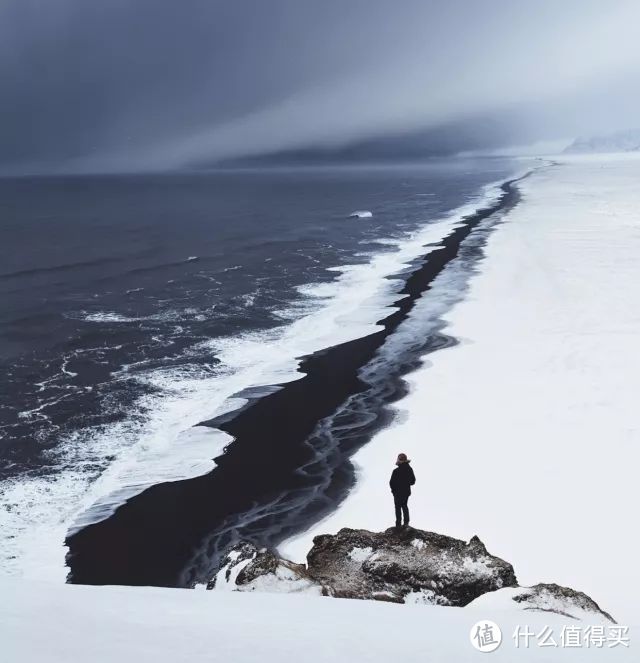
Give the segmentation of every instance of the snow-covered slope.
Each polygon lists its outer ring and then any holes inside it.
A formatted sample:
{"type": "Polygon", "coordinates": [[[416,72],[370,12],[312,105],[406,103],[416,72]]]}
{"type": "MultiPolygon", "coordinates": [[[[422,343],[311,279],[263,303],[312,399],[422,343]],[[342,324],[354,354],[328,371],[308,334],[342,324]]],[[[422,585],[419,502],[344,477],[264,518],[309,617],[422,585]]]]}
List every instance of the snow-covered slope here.
{"type": "Polygon", "coordinates": [[[402,450],[411,457],[418,480],[409,503],[413,525],[466,540],[477,533],[490,551],[515,565],[521,585],[552,581],[585,592],[622,622],[637,619],[640,576],[637,554],[640,544],[636,507],[640,502],[640,420],[638,414],[640,378],[640,159],[628,155],[619,159],[571,159],[535,173],[521,184],[523,199],[489,238],[485,258],[464,300],[447,313],[445,333],[460,339],[460,345],[429,355],[424,366],[408,377],[410,394],[397,404],[398,419],[355,455],[359,482],[340,510],[301,537],[280,547],[283,557],[302,561],[315,535],[353,525],[377,531],[394,523],[393,503],[387,484],[396,454],[402,450]]]}
{"type": "Polygon", "coordinates": [[[601,661],[633,661],[633,639],[630,647],[612,645],[617,637],[607,628],[603,647],[561,647],[562,628],[576,628],[576,622],[561,615],[520,611],[487,605],[450,608],[391,604],[371,601],[355,601],[307,596],[146,588],[93,587],[38,583],[0,576],[0,657],[3,663],[166,663],[227,661],[231,663],[274,663],[288,660],[309,663],[387,663],[398,660],[410,663],[433,661],[444,663],[467,663],[482,655],[471,646],[470,635],[474,623],[491,618],[501,628],[503,643],[492,655],[491,662],[601,661]],[[521,634],[525,624],[537,637],[546,627],[552,630],[557,647],[541,647],[536,637],[530,638],[528,649],[521,634]],[[519,626],[518,650],[512,636],[519,626]]]}
{"type": "Polygon", "coordinates": [[[608,153],[640,151],[640,129],[634,129],[601,136],[595,136],[587,138],[582,137],[577,139],[564,150],[566,154],[574,154],[608,153]]]}

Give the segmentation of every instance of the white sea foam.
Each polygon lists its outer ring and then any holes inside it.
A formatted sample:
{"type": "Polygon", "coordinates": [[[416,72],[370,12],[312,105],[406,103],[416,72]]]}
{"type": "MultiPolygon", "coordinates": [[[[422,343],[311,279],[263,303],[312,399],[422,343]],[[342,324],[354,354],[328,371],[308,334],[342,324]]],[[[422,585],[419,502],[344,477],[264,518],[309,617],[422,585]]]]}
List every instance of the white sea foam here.
{"type": "Polygon", "coordinates": [[[212,314],[215,309],[215,305],[211,305],[207,311],[202,311],[196,308],[189,307],[182,309],[170,309],[154,314],[139,316],[127,316],[111,311],[100,311],[92,313],[81,311],[74,313],[69,316],[86,322],[99,323],[112,323],[121,324],[143,322],[175,322],[183,320],[196,319],[194,320],[206,319],[208,315],[212,314]]]}
{"type": "Polygon", "coordinates": [[[349,214],[350,218],[358,218],[362,219],[367,218],[372,218],[373,215],[371,211],[365,210],[357,210],[349,214]]]}
{"type": "Polygon", "coordinates": [[[81,314],[82,319],[88,322],[105,323],[105,322],[112,323],[125,323],[136,322],[140,320],[140,318],[136,317],[123,316],[114,312],[96,312],[98,313],[86,314],[81,314]]]}
{"type": "MultiPolygon", "coordinates": [[[[213,340],[207,344],[221,363],[218,375],[192,376],[171,368],[135,374],[135,379],[147,381],[160,391],[142,398],[130,420],[105,427],[80,432],[61,442],[52,453],[52,461],[61,468],[54,477],[28,476],[6,485],[0,517],[0,561],[5,570],[30,575],[65,576],[63,539],[69,526],[72,530],[106,518],[126,499],[159,482],[175,481],[204,474],[215,466],[212,460],[232,440],[225,433],[204,427],[193,428],[199,422],[241,406],[245,401],[235,395],[247,387],[271,385],[301,378],[296,358],[376,331],[376,322],[385,316],[402,281],[388,278],[407,268],[411,261],[437,247],[437,243],[478,207],[491,204],[500,196],[499,183],[484,187],[480,194],[458,209],[402,239],[384,242],[395,249],[374,255],[367,263],[332,268],[338,276],[332,282],[305,286],[299,289],[306,299],[304,308],[283,312],[283,317],[293,321],[269,331],[213,340]]],[[[125,322],[130,320],[110,313],[86,315],[85,320],[125,322]]]]}

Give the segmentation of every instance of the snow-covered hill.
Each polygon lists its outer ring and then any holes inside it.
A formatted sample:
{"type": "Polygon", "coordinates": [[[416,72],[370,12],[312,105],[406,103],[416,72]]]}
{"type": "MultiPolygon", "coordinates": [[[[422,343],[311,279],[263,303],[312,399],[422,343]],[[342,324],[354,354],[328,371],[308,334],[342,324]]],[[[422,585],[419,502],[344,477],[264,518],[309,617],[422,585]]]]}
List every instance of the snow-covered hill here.
{"type": "Polygon", "coordinates": [[[595,136],[587,138],[583,137],[578,138],[563,151],[567,154],[611,153],[640,151],[640,129],[635,129],[605,135],[595,136]]]}

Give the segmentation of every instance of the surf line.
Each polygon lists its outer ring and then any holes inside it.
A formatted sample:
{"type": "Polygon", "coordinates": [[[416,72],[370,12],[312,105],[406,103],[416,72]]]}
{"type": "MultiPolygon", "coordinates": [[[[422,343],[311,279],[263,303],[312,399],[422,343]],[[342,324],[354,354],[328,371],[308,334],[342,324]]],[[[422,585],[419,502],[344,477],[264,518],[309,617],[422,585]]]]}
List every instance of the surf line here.
{"type": "Polygon", "coordinates": [[[217,467],[206,475],[180,481],[157,484],[128,500],[110,517],[71,534],[66,540],[70,583],[187,587],[210,580],[225,549],[242,538],[260,545],[273,546],[292,535],[308,528],[320,516],[338,505],[354,479],[348,456],[367,440],[351,446],[345,459],[336,448],[323,451],[338,457],[334,461],[318,453],[309,441],[319,422],[334,414],[350,398],[369,388],[358,374],[410,313],[417,300],[428,292],[437,276],[458,256],[463,241],[485,220],[499,212],[505,213],[519,201],[517,184],[529,174],[503,182],[498,200],[465,217],[431,252],[416,262],[387,317],[377,323],[380,328],[369,335],[318,351],[300,360],[300,379],[265,390],[241,409],[202,424],[221,429],[235,438],[215,461],[217,467]]]}

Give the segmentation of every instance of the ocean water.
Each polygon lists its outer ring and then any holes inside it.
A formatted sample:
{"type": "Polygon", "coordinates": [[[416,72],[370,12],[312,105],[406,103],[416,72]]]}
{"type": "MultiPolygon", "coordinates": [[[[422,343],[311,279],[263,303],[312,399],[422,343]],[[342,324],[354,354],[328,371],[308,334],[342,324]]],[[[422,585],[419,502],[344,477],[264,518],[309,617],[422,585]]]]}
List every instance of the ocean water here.
{"type": "Polygon", "coordinates": [[[0,558],[9,570],[62,567],[64,533],[108,517],[123,500],[154,484],[206,473],[231,437],[219,431],[192,426],[240,406],[246,396],[269,392],[273,385],[298,378],[296,358],[371,332],[398,290],[407,261],[419,256],[430,227],[481,204],[490,184],[506,179],[517,169],[511,161],[491,160],[436,161],[418,165],[220,171],[163,175],[0,179],[0,558]],[[372,212],[354,217],[354,210],[372,212]]]}

